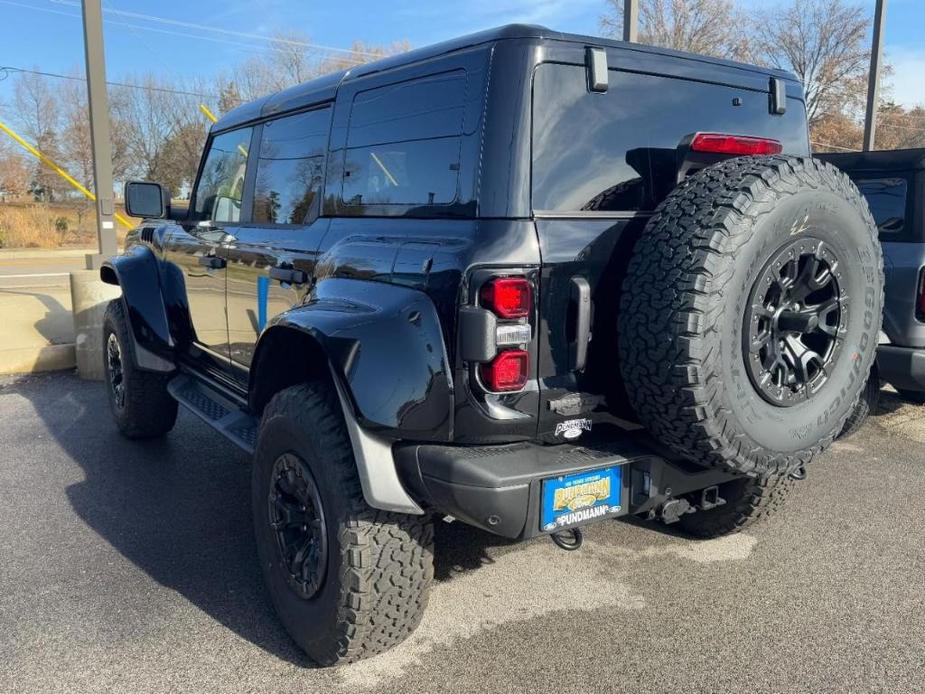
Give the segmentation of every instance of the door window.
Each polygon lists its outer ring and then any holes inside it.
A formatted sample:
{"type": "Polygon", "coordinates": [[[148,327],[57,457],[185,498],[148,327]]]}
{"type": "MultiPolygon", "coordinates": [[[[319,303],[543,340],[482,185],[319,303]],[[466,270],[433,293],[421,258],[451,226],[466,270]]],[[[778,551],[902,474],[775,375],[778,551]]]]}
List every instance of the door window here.
{"type": "Polygon", "coordinates": [[[252,128],[243,128],[216,136],[212,141],[198,184],[194,208],[196,219],[235,223],[240,221],[245,179],[246,168],[252,128]]]}
{"type": "Polygon", "coordinates": [[[330,107],[269,121],[263,125],[257,166],[254,202],[253,221],[262,223],[305,224],[318,215],[323,177],[323,169],[330,123],[330,107]]]}

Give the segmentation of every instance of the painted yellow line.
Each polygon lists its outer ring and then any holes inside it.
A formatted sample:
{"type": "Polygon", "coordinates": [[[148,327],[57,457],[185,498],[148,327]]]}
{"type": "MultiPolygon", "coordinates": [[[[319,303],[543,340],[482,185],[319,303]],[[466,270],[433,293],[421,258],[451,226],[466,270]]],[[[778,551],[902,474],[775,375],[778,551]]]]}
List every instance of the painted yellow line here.
{"type": "MultiPolygon", "coordinates": [[[[0,129],[8,135],[28,152],[34,156],[41,162],[53,170],[87,198],[95,203],[97,197],[59,165],[21,137],[7,125],[0,121],[0,129]]],[[[119,212],[115,212],[114,217],[129,230],[135,226],[130,221],[119,212]]]]}

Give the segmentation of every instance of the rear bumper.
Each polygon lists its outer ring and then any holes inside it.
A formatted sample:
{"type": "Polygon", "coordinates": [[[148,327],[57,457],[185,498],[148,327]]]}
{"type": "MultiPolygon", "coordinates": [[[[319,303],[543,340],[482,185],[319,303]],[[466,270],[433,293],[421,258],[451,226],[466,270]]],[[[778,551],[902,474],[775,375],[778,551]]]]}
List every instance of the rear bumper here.
{"type": "Polygon", "coordinates": [[[614,440],[589,442],[584,445],[564,444],[551,446],[529,443],[483,446],[404,445],[394,450],[396,464],[403,484],[420,504],[429,510],[449,515],[466,523],[510,539],[526,539],[543,533],[540,526],[542,480],[617,465],[622,466],[622,501],[619,513],[608,516],[644,513],[655,509],[670,498],[706,488],[733,479],[733,475],[715,470],[707,470],[663,458],[628,436],[614,440]]]}
{"type": "Polygon", "coordinates": [[[877,357],[877,364],[880,378],[898,389],[914,391],[925,391],[925,348],[912,348],[881,344],[878,348],[877,357]]]}

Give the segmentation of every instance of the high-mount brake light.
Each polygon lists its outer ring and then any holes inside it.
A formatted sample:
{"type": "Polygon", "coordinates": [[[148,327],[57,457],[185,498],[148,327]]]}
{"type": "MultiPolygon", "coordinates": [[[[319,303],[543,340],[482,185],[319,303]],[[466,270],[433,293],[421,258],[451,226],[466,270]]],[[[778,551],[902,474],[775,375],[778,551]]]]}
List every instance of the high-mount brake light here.
{"type": "Polygon", "coordinates": [[[490,280],[481,289],[481,301],[484,306],[492,311],[499,317],[505,319],[512,319],[528,317],[532,307],[532,286],[526,278],[520,277],[501,277],[490,280]]]}
{"type": "Polygon", "coordinates": [[[779,154],[783,148],[781,143],[774,139],[716,133],[697,133],[691,142],[690,147],[691,151],[707,153],[737,155],[742,156],[779,154]]]}
{"type": "Polygon", "coordinates": [[[481,377],[484,384],[490,391],[499,392],[504,392],[521,390],[527,384],[528,374],[529,356],[527,351],[514,349],[500,352],[491,362],[481,365],[481,377]]]}

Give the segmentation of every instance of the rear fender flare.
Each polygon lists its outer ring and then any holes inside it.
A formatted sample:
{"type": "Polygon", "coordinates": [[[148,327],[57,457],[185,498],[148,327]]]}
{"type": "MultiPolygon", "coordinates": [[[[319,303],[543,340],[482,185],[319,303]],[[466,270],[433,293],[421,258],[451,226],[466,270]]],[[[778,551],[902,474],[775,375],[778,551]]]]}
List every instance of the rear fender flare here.
{"type": "Polygon", "coordinates": [[[417,290],[372,281],[332,278],[318,283],[309,302],[276,316],[258,340],[253,363],[259,367],[250,374],[251,407],[260,410],[254,401],[262,351],[279,331],[294,330],[308,335],[317,343],[328,360],[335,379],[360,426],[382,436],[433,441],[449,441],[452,435],[453,381],[443,337],[435,307],[427,295],[417,290]]]}

